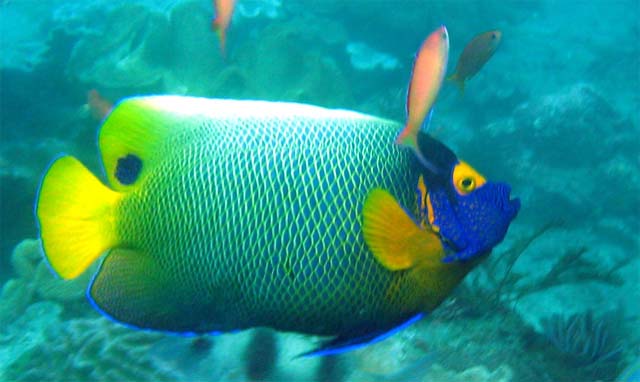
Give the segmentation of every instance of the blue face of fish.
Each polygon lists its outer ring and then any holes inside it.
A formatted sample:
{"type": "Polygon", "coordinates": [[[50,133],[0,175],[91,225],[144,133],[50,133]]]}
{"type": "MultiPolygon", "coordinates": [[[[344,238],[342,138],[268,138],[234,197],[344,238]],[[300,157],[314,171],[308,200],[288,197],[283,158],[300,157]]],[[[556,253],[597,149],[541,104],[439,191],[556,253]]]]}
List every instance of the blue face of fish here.
{"type": "Polygon", "coordinates": [[[447,251],[444,261],[467,260],[490,252],[493,247],[502,241],[511,222],[518,213],[520,206],[520,199],[510,199],[510,186],[504,183],[489,182],[470,166],[456,157],[454,153],[443,144],[422,133],[419,137],[419,146],[431,169],[424,174],[428,195],[427,201],[428,209],[427,214],[431,227],[439,233],[447,251]]]}

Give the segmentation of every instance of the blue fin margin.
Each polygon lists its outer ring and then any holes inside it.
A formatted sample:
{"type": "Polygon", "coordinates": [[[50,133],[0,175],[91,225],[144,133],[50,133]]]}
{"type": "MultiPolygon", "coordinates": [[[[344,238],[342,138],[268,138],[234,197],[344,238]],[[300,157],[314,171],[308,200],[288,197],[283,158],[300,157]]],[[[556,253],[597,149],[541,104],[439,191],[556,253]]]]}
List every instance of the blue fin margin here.
{"type": "MultiPolygon", "coordinates": [[[[420,152],[419,148],[414,149],[417,158],[422,165],[434,173],[439,173],[438,169],[420,152]]],[[[433,106],[427,115],[420,128],[420,131],[427,132],[430,127],[435,108],[433,106]]]]}
{"type": "Polygon", "coordinates": [[[323,344],[319,347],[311,351],[300,354],[295,358],[303,358],[319,356],[327,356],[340,354],[354,350],[369,345],[379,342],[393,335],[420,320],[424,315],[424,313],[420,313],[388,331],[378,331],[358,337],[341,337],[339,336],[323,344]]]}
{"type": "Polygon", "coordinates": [[[426,117],[420,129],[422,131],[426,132],[429,130],[435,107],[432,107],[426,117]]]}

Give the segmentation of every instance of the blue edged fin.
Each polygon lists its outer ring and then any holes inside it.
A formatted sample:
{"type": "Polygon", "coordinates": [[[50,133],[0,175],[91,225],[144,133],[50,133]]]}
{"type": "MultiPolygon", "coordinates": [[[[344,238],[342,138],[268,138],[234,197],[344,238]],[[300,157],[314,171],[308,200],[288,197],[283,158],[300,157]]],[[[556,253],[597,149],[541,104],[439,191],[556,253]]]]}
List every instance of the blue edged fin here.
{"type": "MultiPolygon", "coordinates": [[[[416,157],[422,165],[430,171],[435,173],[438,171],[436,166],[422,154],[419,145],[416,145],[414,150],[416,157]]],[[[432,117],[434,112],[434,108],[432,107],[426,117],[420,129],[421,131],[426,132],[429,130],[431,123],[432,117]]]]}
{"type": "Polygon", "coordinates": [[[419,313],[408,320],[389,330],[382,330],[359,336],[352,337],[344,336],[339,336],[323,344],[319,347],[311,351],[300,354],[298,357],[304,357],[323,356],[340,354],[346,352],[379,342],[406,328],[407,327],[420,320],[424,315],[424,313],[419,313]]]}
{"type": "Polygon", "coordinates": [[[426,132],[429,130],[431,123],[432,118],[434,113],[434,107],[432,107],[426,117],[421,128],[422,131],[426,132]]]}
{"type": "Polygon", "coordinates": [[[201,324],[204,318],[210,315],[209,307],[193,302],[198,298],[190,293],[164,271],[152,256],[134,250],[114,249],[105,258],[89,286],[87,296],[96,309],[113,320],[138,329],[149,329],[182,334],[192,334],[209,332],[215,329],[201,324]]]}

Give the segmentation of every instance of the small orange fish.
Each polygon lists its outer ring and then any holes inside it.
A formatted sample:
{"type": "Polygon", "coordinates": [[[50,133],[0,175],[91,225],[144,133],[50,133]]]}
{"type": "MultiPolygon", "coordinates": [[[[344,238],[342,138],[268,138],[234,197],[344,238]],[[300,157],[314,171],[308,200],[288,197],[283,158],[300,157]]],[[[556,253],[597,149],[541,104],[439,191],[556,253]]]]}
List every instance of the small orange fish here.
{"type": "Polygon", "coordinates": [[[91,112],[92,116],[97,120],[102,120],[110,112],[113,107],[113,103],[106,99],[102,97],[96,89],[93,89],[88,92],[87,97],[87,103],[91,112]]]}
{"type": "Polygon", "coordinates": [[[455,82],[462,93],[464,93],[465,80],[475,75],[485,64],[492,56],[500,44],[502,35],[501,31],[497,30],[494,30],[482,33],[473,38],[466,46],[460,56],[456,68],[455,73],[447,78],[447,79],[455,82]]]}
{"type": "Polygon", "coordinates": [[[404,145],[412,148],[423,162],[426,162],[419,151],[417,144],[417,134],[427,114],[431,109],[439,91],[446,72],[449,50],[449,41],[447,28],[443,25],[430,34],[423,43],[415,60],[406,103],[408,118],[405,126],[396,139],[397,144],[404,145]]]}
{"type": "Polygon", "coordinates": [[[214,0],[213,4],[216,14],[215,18],[212,22],[212,28],[218,35],[220,42],[220,48],[223,56],[226,56],[226,31],[230,23],[232,16],[236,0],[214,0]]]}

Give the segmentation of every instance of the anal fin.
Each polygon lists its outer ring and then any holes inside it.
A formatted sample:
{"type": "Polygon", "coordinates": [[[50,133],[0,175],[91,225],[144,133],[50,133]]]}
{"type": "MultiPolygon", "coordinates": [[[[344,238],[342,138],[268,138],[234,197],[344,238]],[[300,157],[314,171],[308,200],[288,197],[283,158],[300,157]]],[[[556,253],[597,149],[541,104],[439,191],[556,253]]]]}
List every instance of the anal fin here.
{"type": "Polygon", "coordinates": [[[165,271],[153,257],[143,252],[123,249],[113,249],[105,258],[89,286],[88,295],[91,302],[100,312],[118,322],[140,329],[150,329],[185,334],[192,334],[208,332],[214,329],[206,326],[211,317],[208,305],[199,303],[196,291],[189,292],[188,288],[180,284],[165,271]]]}
{"type": "Polygon", "coordinates": [[[424,313],[420,313],[416,315],[396,326],[388,330],[380,330],[362,335],[350,336],[338,336],[315,349],[301,354],[297,357],[303,357],[324,356],[340,354],[346,352],[379,342],[391,336],[418,321],[423,317],[424,313]]]}

